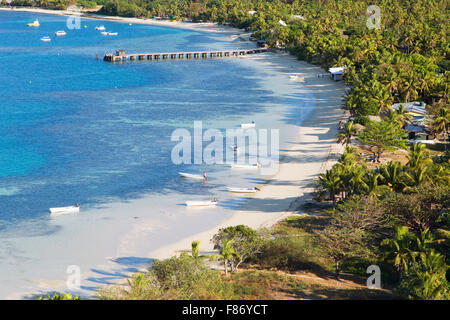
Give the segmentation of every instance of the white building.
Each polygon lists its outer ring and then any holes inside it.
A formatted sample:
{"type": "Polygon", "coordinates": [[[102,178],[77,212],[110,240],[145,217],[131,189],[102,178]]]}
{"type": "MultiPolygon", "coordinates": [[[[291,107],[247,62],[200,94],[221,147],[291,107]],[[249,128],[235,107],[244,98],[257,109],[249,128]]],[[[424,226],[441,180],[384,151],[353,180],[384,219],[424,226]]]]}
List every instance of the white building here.
{"type": "Polygon", "coordinates": [[[329,68],[329,70],[332,80],[339,81],[337,80],[342,80],[344,71],[347,69],[347,66],[340,66],[342,67],[337,67],[329,68]]]}

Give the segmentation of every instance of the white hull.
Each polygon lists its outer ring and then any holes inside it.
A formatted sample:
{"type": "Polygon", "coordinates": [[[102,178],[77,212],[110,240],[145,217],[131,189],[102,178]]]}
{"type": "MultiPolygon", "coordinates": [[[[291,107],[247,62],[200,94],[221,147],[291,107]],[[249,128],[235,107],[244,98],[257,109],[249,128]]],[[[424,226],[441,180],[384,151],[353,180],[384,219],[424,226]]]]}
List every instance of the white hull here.
{"type": "Polygon", "coordinates": [[[202,180],[205,178],[201,175],[187,173],[179,172],[180,176],[184,177],[185,178],[193,179],[198,180],[202,180]]]}
{"type": "Polygon", "coordinates": [[[56,34],[54,35],[59,36],[66,36],[67,33],[64,31],[58,31],[54,33],[56,34]]]}
{"type": "Polygon", "coordinates": [[[105,31],[101,32],[102,35],[109,36],[115,36],[119,34],[116,32],[106,32],[105,31]]]}
{"type": "Polygon", "coordinates": [[[243,123],[245,124],[241,124],[241,128],[245,129],[248,128],[254,128],[256,124],[254,123],[243,123]]]}
{"type": "Polygon", "coordinates": [[[78,206],[70,206],[66,207],[60,207],[50,208],[51,215],[56,215],[74,213],[78,213],[80,209],[80,207],[78,206]]]}
{"type": "Polygon", "coordinates": [[[52,40],[49,38],[44,37],[40,39],[42,42],[49,42],[52,40]]]}
{"type": "Polygon", "coordinates": [[[107,29],[103,26],[98,26],[100,27],[95,27],[95,30],[98,30],[103,31],[107,29]]]}
{"type": "Polygon", "coordinates": [[[40,25],[38,20],[36,20],[32,23],[27,24],[28,27],[39,27],[40,25]]]}
{"type": "Polygon", "coordinates": [[[236,188],[231,187],[227,188],[229,192],[238,193],[256,193],[258,190],[254,188],[236,188]]]}
{"type": "Polygon", "coordinates": [[[219,201],[207,200],[205,201],[186,201],[186,206],[215,206],[218,202],[219,201]]]}

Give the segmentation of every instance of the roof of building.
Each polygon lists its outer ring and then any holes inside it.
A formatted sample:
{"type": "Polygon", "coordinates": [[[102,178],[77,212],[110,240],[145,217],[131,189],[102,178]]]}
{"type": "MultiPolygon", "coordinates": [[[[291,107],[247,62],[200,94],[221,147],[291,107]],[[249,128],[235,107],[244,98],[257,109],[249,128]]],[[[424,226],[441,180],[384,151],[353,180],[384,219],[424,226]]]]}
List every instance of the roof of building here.
{"type": "Polygon", "coordinates": [[[408,132],[422,133],[426,133],[425,127],[416,125],[410,124],[408,124],[405,129],[408,132]]]}
{"type": "Polygon", "coordinates": [[[402,104],[404,107],[406,112],[413,113],[421,115],[426,115],[427,113],[425,106],[426,105],[424,102],[420,102],[415,101],[411,102],[401,103],[392,104],[392,106],[391,106],[394,110],[398,110],[402,104]]]}
{"type": "Polygon", "coordinates": [[[347,68],[347,66],[339,66],[341,67],[337,67],[329,68],[329,72],[332,74],[336,74],[335,75],[339,74],[343,74],[343,73],[347,68]]]}

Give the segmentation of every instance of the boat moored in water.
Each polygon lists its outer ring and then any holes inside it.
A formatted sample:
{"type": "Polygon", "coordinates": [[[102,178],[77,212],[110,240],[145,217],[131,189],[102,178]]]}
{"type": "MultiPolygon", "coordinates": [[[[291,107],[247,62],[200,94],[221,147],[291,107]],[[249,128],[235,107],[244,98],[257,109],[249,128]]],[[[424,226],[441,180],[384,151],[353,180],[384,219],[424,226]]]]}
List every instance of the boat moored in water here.
{"type": "Polygon", "coordinates": [[[250,188],[241,188],[233,187],[229,187],[226,189],[230,192],[235,193],[255,193],[260,190],[256,187],[250,188]]]}
{"type": "Polygon", "coordinates": [[[51,38],[49,36],[45,36],[40,39],[42,42],[50,42],[51,40],[51,38]]]}
{"type": "Polygon", "coordinates": [[[103,26],[98,26],[94,28],[96,29],[95,30],[103,31],[107,29],[103,26]]]}
{"type": "Polygon", "coordinates": [[[110,32],[102,31],[101,34],[107,36],[115,36],[119,34],[116,32],[110,32]]]}
{"type": "Polygon", "coordinates": [[[184,178],[194,179],[197,180],[201,180],[206,179],[206,173],[203,173],[203,175],[197,174],[193,174],[181,172],[179,172],[179,175],[184,178]]]}
{"type": "Polygon", "coordinates": [[[32,23],[28,23],[27,26],[30,27],[39,27],[40,25],[39,21],[37,19],[32,23]]]}
{"type": "Polygon", "coordinates": [[[217,205],[218,201],[218,199],[215,199],[211,200],[206,200],[190,201],[186,201],[186,206],[194,206],[199,207],[204,206],[213,206],[217,205]]]}
{"type": "Polygon", "coordinates": [[[63,30],[59,31],[56,31],[55,34],[57,36],[65,36],[67,33],[63,30]]]}
{"type": "Polygon", "coordinates": [[[241,128],[245,129],[248,128],[254,128],[256,125],[254,121],[250,122],[252,123],[245,123],[241,124],[241,128]]]}
{"type": "Polygon", "coordinates": [[[80,206],[78,205],[74,205],[76,206],[59,207],[49,208],[51,215],[57,215],[74,213],[78,213],[80,209],[80,206]]]}

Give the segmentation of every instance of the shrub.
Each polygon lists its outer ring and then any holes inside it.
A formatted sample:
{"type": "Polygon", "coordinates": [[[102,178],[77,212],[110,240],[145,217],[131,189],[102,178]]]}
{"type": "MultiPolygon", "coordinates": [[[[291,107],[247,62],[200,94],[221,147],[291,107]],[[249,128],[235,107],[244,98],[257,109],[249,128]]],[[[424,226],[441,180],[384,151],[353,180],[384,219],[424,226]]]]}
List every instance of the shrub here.
{"type": "Polygon", "coordinates": [[[311,269],[316,265],[308,259],[311,255],[308,253],[309,241],[302,237],[288,236],[290,237],[281,237],[273,240],[269,240],[265,242],[260,253],[256,255],[256,256],[252,261],[263,267],[292,270],[297,269],[311,269]]]}

